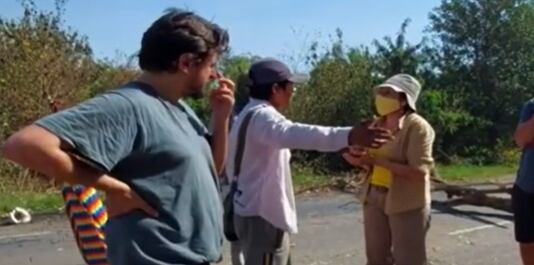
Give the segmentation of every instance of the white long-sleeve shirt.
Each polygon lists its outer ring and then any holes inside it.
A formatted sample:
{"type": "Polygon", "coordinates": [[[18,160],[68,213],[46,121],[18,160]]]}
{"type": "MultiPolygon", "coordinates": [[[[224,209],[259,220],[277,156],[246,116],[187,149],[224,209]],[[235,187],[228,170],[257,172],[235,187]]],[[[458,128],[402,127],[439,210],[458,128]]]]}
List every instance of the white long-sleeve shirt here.
{"type": "Polygon", "coordinates": [[[257,109],[249,124],[247,133],[240,174],[238,178],[238,188],[234,200],[235,213],[241,216],[260,216],[276,227],[291,233],[298,233],[294,193],[290,168],[290,149],[313,150],[325,152],[334,152],[340,150],[348,145],[348,137],[351,127],[330,127],[310,125],[295,123],[287,119],[272,106],[269,102],[251,99],[237,118],[231,130],[229,138],[229,152],[226,169],[227,176],[233,178],[234,162],[237,146],[238,131],[244,118],[250,110],[257,109]]]}

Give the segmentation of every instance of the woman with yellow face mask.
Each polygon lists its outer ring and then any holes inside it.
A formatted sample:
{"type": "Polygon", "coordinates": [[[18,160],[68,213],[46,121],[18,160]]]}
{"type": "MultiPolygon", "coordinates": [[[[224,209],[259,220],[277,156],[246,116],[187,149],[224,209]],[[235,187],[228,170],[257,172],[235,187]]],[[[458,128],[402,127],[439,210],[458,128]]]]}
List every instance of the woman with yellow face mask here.
{"type": "Polygon", "coordinates": [[[399,74],[390,78],[380,85],[374,88],[375,105],[378,116],[371,126],[383,127],[393,132],[395,138],[378,149],[365,149],[355,146],[343,155],[348,162],[355,166],[367,169],[368,177],[365,183],[361,198],[364,206],[364,221],[366,252],[368,265],[420,265],[427,264],[426,248],[425,241],[430,222],[430,172],[434,164],[432,150],[435,134],[433,129],[425,119],[416,113],[416,102],[420,93],[421,87],[418,81],[410,75],[404,74],[399,74]]]}

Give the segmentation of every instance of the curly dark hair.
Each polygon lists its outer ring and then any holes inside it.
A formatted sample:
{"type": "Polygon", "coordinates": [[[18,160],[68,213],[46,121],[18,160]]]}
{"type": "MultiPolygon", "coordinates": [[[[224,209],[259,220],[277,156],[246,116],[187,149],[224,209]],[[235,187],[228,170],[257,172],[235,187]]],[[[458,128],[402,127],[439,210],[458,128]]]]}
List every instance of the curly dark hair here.
{"type": "Polygon", "coordinates": [[[166,10],[165,14],[154,22],[143,35],[139,57],[139,65],[141,69],[153,72],[177,72],[177,60],[182,54],[191,53],[197,56],[198,59],[204,60],[210,52],[215,52],[221,54],[228,50],[229,37],[227,31],[215,24],[197,15],[193,12],[173,8],[166,10]]]}

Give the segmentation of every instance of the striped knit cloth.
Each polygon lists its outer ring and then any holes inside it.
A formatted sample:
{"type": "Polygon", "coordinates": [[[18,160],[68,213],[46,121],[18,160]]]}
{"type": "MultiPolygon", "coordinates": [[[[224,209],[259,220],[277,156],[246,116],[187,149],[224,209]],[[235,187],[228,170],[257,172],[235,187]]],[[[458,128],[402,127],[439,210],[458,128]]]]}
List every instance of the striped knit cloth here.
{"type": "Polygon", "coordinates": [[[62,191],[65,202],[65,206],[66,213],[69,218],[76,241],[83,258],[88,265],[109,265],[107,258],[107,246],[105,242],[104,226],[108,218],[106,210],[95,189],[90,187],[86,187],[82,185],[75,185],[73,186],[65,186],[62,191]]]}

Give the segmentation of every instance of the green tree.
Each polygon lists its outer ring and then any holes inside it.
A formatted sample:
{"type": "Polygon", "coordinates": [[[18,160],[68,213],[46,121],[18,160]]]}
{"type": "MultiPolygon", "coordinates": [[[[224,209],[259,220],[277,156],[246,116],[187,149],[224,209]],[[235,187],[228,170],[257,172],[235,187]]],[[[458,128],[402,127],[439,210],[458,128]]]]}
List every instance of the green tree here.
{"type": "MultiPolygon", "coordinates": [[[[338,30],[336,34],[336,38],[324,52],[320,51],[318,43],[312,44],[308,57],[308,64],[311,68],[309,82],[305,85],[297,87],[294,97],[292,106],[288,114],[293,120],[306,123],[335,126],[350,126],[365,120],[372,118],[371,93],[374,82],[372,75],[373,66],[371,53],[364,47],[348,48],[343,45],[342,32],[338,30]]],[[[346,169],[346,164],[342,162],[338,154],[328,155],[313,153],[300,153],[295,154],[296,161],[303,163],[313,159],[318,163],[317,168],[328,170],[346,169]]]]}
{"type": "Polygon", "coordinates": [[[22,18],[10,20],[0,19],[0,91],[3,95],[0,101],[1,117],[3,126],[0,133],[3,138],[14,130],[49,111],[48,103],[52,100],[59,100],[72,103],[88,95],[87,83],[95,78],[94,64],[92,58],[92,52],[85,37],[81,36],[76,32],[64,28],[62,18],[64,1],[56,1],[56,11],[50,12],[39,11],[32,1],[23,1],[24,12],[22,18]]]}
{"type": "MultiPolygon", "coordinates": [[[[23,9],[23,16],[18,19],[8,19],[0,18],[0,95],[0,136],[3,140],[14,131],[40,117],[51,112],[50,104],[59,102],[65,106],[86,98],[89,94],[89,84],[95,79],[97,74],[92,57],[92,53],[86,38],[75,31],[71,30],[64,26],[62,18],[64,10],[65,1],[57,0],[55,11],[42,11],[38,9],[33,1],[21,1],[23,9]]],[[[0,165],[0,177],[7,177],[0,182],[0,190],[9,189],[6,183],[15,182],[18,187],[22,187],[26,190],[35,185],[28,185],[31,174],[1,160],[0,165]]]]}
{"type": "Polygon", "coordinates": [[[96,61],[95,66],[96,78],[89,83],[89,97],[92,97],[107,90],[117,88],[117,87],[133,80],[139,76],[141,72],[137,65],[137,57],[133,55],[129,56],[118,56],[113,59],[108,59],[108,58],[96,61]]]}
{"type": "Polygon", "coordinates": [[[534,41],[534,9],[532,1],[520,0],[446,0],[430,14],[430,29],[436,39],[435,54],[432,70],[438,74],[434,87],[445,90],[463,101],[459,104],[473,117],[470,122],[458,130],[456,134],[442,143],[452,152],[456,152],[462,156],[475,158],[476,162],[496,162],[502,159],[500,150],[511,144],[511,135],[517,120],[518,109],[521,102],[533,95],[533,89],[528,87],[534,82],[534,54],[530,51],[534,41]]]}
{"type": "Polygon", "coordinates": [[[410,19],[406,19],[402,24],[400,30],[396,35],[395,40],[388,36],[384,37],[382,42],[374,39],[373,44],[376,49],[374,57],[374,62],[377,73],[382,77],[386,78],[395,74],[402,73],[411,74],[409,75],[417,76],[419,67],[421,67],[422,59],[420,51],[423,46],[423,42],[420,42],[414,45],[410,44],[406,39],[407,28],[410,22],[410,19]]]}
{"type": "Polygon", "coordinates": [[[224,75],[232,80],[236,83],[236,88],[235,92],[236,100],[235,106],[236,112],[240,111],[248,101],[248,71],[251,65],[254,61],[259,59],[259,56],[249,55],[235,55],[231,56],[228,56],[222,59],[221,64],[221,68],[224,73],[224,75]]]}

